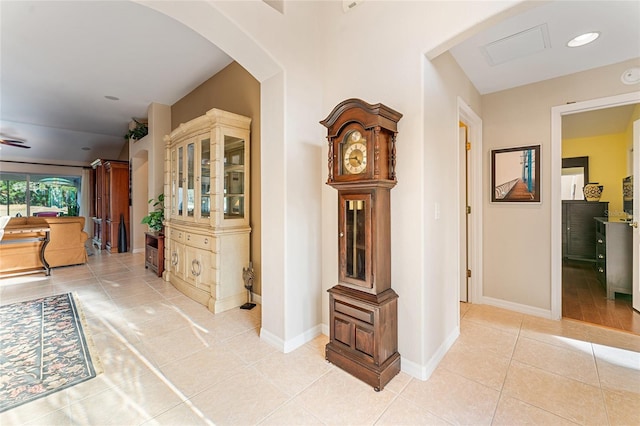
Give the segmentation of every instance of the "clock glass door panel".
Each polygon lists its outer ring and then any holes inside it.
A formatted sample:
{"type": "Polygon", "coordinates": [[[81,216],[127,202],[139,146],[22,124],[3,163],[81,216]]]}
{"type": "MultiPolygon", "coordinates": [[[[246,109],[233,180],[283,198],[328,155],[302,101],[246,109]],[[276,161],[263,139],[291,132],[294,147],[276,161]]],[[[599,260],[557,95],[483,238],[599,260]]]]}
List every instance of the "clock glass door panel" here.
{"type": "Polygon", "coordinates": [[[340,236],[339,241],[340,258],[343,264],[340,268],[340,282],[358,287],[371,288],[371,258],[370,253],[371,239],[369,230],[371,226],[371,194],[342,194],[340,202],[341,209],[340,216],[340,236]]]}
{"type": "Polygon", "coordinates": [[[187,145],[187,169],[186,167],[187,175],[187,217],[194,217],[195,191],[194,166],[195,158],[195,144],[192,142],[187,145]]]}
{"type": "Polygon", "coordinates": [[[210,177],[211,163],[211,154],[210,139],[208,138],[201,141],[200,152],[200,217],[204,219],[209,219],[210,215],[211,195],[210,177]]]}
{"type": "Polygon", "coordinates": [[[245,140],[228,135],[224,135],[224,215],[225,219],[236,219],[243,218],[245,215],[245,140]]]}

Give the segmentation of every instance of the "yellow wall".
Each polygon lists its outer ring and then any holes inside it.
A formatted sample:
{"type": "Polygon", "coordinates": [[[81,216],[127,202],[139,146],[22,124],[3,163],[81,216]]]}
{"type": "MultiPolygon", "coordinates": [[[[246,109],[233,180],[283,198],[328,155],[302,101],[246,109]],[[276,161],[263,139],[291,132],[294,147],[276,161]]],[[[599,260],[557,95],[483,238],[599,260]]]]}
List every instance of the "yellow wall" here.
{"type": "Polygon", "coordinates": [[[627,169],[626,176],[632,175],[633,173],[633,123],[640,119],[640,103],[636,105],[629,121],[625,135],[627,143],[627,169]]]}
{"type": "Polygon", "coordinates": [[[609,201],[609,213],[612,218],[622,215],[622,180],[627,174],[627,138],[625,133],[606,135],[563,140],[562,147],[562,158],[589,156],[589,181],[598,183],[604,187],[600,201],[609,201]]]}

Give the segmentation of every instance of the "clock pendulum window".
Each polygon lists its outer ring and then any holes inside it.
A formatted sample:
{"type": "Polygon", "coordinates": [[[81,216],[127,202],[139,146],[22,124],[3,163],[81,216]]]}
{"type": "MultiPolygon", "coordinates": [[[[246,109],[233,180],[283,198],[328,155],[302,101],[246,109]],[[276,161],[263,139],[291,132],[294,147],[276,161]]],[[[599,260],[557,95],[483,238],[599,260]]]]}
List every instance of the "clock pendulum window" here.
{"type": "Polygon", "coordinates": [[[330,312],[330,340],[325,349],[326,359],[379,391],[400,371],[400,355],[397,349],[397,295],[391,287],[390,212],[390,191],[396,184],[395,168],[397,124],[403,115],[381,104],[372,105],[358,99],[348,99],[337,105],[326,119],[320,122],[328,129],[328,184],[338,190],[338,284],[329,290],[330,312]]]}

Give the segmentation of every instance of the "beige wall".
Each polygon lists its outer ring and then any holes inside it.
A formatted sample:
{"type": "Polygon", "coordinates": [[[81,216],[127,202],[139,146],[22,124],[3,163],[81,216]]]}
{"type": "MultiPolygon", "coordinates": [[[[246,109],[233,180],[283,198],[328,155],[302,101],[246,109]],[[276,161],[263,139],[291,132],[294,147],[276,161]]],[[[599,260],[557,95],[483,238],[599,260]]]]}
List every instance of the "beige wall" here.
{"type": "Polygon", "coordinates": [[[518,304],[549,310],[551,306],[551,260],[550,256],[551,238],[551,172],[550,168],[551,108],[573,102],[600,98],[627,93],[637,90],[637,86],[628,86],[621,83],[620,77],[625,70],[640,63],[637,59],[486,95],[482,97],[484,156],[484,187],[488,189],[484,201],[483,231],[484,237],[484,281],[483,296],[518,304]],[[490,151],[494,149],[541,144],[541,204],[490,204],[489,186],[490,166],[490,151]]]}
{"type": "Polygon", "coordinates": [[[251,118],[251,212],[250,225],[252,229],[251,236],[251,258],[256,274],[256,278],[254,282],[254,292],[261,295],[261,284],[260,275],[261,257],[260,244],[261,229],[260,214],[261,209],[260,172],[260,152],[261,148],[260,129],[260,83],[235,61],[178,101],[171,108],[171,128],[175,129],[180,124],[202,115],[212,108],[216,108],[243,115],[251,118]]]}
{"type": "MultiPolygon", "coordinates": [[[[423,220],[426,240],[424,258],[418,261],[423,265],[443,252],[450,253],[425,269],[425,290],[422,294],[426,322],[424,326],[428,329],[428,324],[436,320],[440,326],[426,334],[427,349],[424,361],[437,357],[438,343],[450,338],[451,329],[458,325],[459,287],[466,254],[464,227],[466,216],[462,214],[464,206],[464,150],[458,139],[458,96],[477,114],[481,115],[481,97],[452,56],[448,51],[429,62],[425,57],[424,72],[424,135],[421,139],[424,158],[424,200],[425,208],[423,220]],[[456,254],[460,253],[462,265],[458,264],[456,254]],[[440,213],[438,218],[434,213],[437,209],[440,213]]],[[[398,186],[411,191],[416,182],[401,174],[403,163],[398,160],[398,186]]],[[[406,148],[411,142],[400,132],[398,136],[398,151],[404,149],[407,156],[414,155],[412,148],[406,148]]],[[[400,329],[399,333],[401,344],[408,345],[415,337],[410,330],[400,329]]],[[[407,214],[392,208],[392,216],[416,226],[418,221],[409,220],[407,214]]],[[[392,266],[403,267],[403,260],[397,258],[395,250],[404,241],[392,241],[392,260],[399,262],[392,266]]],[[[403,292],[398,291],[401,298],[413,298],[414,289],[407,284],[403,292]]],[[[399,313],[400,319],[412,312],[399,313]]],[[[394,282],[394,289],[401,286],[394,282]]]]}

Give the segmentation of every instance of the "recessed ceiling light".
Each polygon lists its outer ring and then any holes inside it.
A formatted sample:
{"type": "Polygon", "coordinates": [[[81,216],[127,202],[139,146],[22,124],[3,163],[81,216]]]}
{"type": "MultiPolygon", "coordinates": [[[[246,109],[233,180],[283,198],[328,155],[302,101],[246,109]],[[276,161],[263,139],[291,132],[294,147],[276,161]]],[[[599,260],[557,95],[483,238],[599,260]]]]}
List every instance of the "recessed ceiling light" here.
{"type": "Polygon", "coordinates": [[[600,32],[588,32],[575,37],[568,42],[567,45],[569,47],[578,47],[583,46],[592,42],[596,40],[600,36],[600,32]]]}
{"type": "Polygon", "coordinates": [[[115,96],[108,95],[103,97],[107,98],[106,99],[115,101],[119,100],[119,98],[115,96]]]}
{"type": "Polygon", "coordinates": [[[627,70],[622,74],[621,79],[621,80],[624,84],[629,85],[635,84],[640,82],[640,67],[634,67],[627,70]]]}

